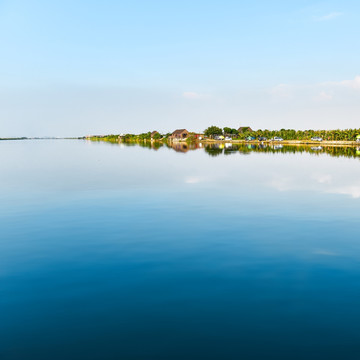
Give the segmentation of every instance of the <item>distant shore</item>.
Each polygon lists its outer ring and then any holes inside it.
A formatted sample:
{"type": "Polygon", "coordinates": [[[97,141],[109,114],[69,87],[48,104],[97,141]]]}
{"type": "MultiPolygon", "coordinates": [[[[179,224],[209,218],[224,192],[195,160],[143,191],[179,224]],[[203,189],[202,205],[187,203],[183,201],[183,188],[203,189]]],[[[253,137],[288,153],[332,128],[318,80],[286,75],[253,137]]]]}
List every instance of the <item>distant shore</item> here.
{"type": "Polygon", "coordinates": [[[252,140],[236,139],[213,139],[209,138],[203,139],[191,139],[190,142],[188,138],[182,139],[173,139],[169,138],[155,139],[141,139],[137,138],[125,139],[113,136],[108,136],[98,137],[85,137],[84,140],[95,141],[101,141],[115,143],[127,143],[131,144],[142,143],[146,143],[151,144],[160,143],[172,145],[173,144],[201,144],[205,145],[218,144],[265,144],[263,145],[279,144],[293,146],[301,146],[305,145],[312,146],[318,146],[322,145],[327,146],[345,146],[360,147],[360,141],[328,140],[317,141],[305,139],[307,140],[267,140],[261,141],[257,139],[252,140]]]}
{"type": "Polygon", "coordinates": [[[208,144],[217,143],[253,143],[272,144],[276,143],[288,145],[313,145],[320,144],[338,146],[353,146],[360,145],[360,129],[328,130],[298,130],[290,129],[270,130],[264,129],[254,130],[248,126],[236,129],[228,127],[221,128],[216,126],[210,126],[202,132],[192,132],[185,129],[177,129],[170,133],[161,133],[156,130],[138,134],[127,133],[103,135],[88,135],[84,138],[95,141],[119,142],[123,143],[127,142],[132,143],[142,142],[147,143],[154,142],[159,142],[171,144],[177,142],[198,143],[208,144]]]}
{"type": "Polygon", "coordinates": [[[77,140],[84,139],[84,137],[11,137],[7,138],[0,138],[0,141],[11,141],[28,140],[73,140],[71,139],[77,140]]]}

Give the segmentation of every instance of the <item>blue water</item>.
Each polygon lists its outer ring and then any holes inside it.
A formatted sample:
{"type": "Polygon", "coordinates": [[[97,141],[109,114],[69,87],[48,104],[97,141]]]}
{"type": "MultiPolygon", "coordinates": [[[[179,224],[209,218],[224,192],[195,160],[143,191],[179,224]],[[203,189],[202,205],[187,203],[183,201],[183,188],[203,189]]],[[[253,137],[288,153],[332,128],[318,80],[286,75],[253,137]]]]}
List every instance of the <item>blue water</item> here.
{"type": "Polygon", "coordinates": [[[229,156],[223,152],[214,157],[202,148],[184,153],[163,147],[157,150],[74,140],[0,141],[0,359],[313,359],[360,359],[360,161],[355,157],[334,157],[324,153],[293,152],[270,153],[233,151],[229,156]]]}

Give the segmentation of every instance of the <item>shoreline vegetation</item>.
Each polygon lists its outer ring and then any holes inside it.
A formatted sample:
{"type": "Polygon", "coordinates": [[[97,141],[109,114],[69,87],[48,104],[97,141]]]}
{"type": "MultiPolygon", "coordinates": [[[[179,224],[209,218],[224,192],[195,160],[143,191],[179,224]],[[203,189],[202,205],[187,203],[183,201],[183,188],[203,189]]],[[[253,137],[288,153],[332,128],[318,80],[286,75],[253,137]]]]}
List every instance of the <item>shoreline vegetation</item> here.
{"type": "Polygon", "coordinates": [[[24,137],[12,137],[8,138],[0,138],[0,141],[4,141],[15,140],[27,140],[30,138],[24,137]]]}
{"type": "MultiPolygon", "coordinates": [[[[360,158],[360,143],[359,139],[360,129],[339,130],[325,131],[317,131],[309,130],[305,131],[285,130],[274,131],[264,130],[253,131],[249,128],[242,132],[238,130],[235,134],[227,133],[222,129],[217,128],[216,133],[210,134],[207,128],[202,134],[188,132],[184,129],[176,130],[173,133],[161,134],[155,131],[137,135],[133,134],[87,136],[83,139],[96,142],[106,142],[114,145],[133,146],[137,145],[146,148],[157,151],[161,148],[168,148],[180,153],[184,153],[202,148],[209,156],[229,155],[239,153],[245,155],[255,152],[276,153],[288,153],[305,152],[317,156],[324,154],[334,157],[360,158]],[[270,137],[283,136],[283,141],[274,141],[270,139],[262,140],[258,138],[265,138],[264,134],[270,137]],[[322,141],[316,141],[310,139],[313,137],[320,137],[324,137],[322,141]],[[221,130],[223,135],[218,135],[221,130]]],[[[210,127],[212,132],[215,127],[210,127]]]]}
{"type": "MultiPolygon", "coordinates": [[[[249,155],[253,153],[286,154],[303,153],[308,153],[315,156],[326,154],[332,157],[338,157],[355,158],[360,159],[360,146],[346,145],[295,144],[263,143],[257,143],[235,142],[231,143],[227,142],[195,142],[191,143],[183,142],[173,142],[171,143],[155,141],[151,142],[105,142],[112,146],[122,146],[131,147],[138,146],[152,150],[157,151],[162,148],[166,148],[181,153],[185,153],[196,150],[203,149],[209,156],[214,157],[224,155],[226,156],[236,154],[249,155]]],[[[96,142],[101,142],[101,140],[96,140],[96,142]]]]}
{"type": "Polygon", "coordinates": [[[295,130],[291,129],[271,130],[253,130],[249,127],[242,127],[235,129],[227,127],[221,128],[214,126],[210,126],[202,133],[188,132],[186,129],[176,130],[172,133],[167,133],[161,134],[157,131],[135,134],[88,135],[83,138],[93,141],[102,141],[114,143],[161,143],[170,145],[177,142],[210,144],[213,143],[255,143],[265,144],[282,142],[280,143],[284,145],[311,145],[318,144],[343,146],[345,145],[360,146],[360,129],[330,130],[295,130]],[[317,137],[321,140],[312,140],[317,137]],[[277,138],[281,138],[280,142],[277,138]]]}

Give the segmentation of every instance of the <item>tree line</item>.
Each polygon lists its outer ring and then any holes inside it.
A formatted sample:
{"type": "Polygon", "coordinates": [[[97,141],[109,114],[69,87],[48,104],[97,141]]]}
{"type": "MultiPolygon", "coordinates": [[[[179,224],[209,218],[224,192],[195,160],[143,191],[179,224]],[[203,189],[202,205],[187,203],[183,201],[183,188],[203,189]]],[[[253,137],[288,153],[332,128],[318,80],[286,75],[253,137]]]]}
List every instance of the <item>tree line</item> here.
{"type": "MultiPolygon", "coordinates": [[[[314,137],[320,137],[324,140],[329,141],[355,141],[360,134],[360,129],[330,130],[297,130],[291,129],[269,130],[252,130],[248,127],[241,127],[242,131],[228,127],[221,128],[216,126],[211,126],[204,130],[204,135],[207,137],[213,138],[217,136],[228,136],[235,140],[243,140],[250,136],[251,137],[256,138],[263,137],[269,139],[276,137],[280,137],[286,140],[309,140],[314,137]]],[[[167,141],[171,133],[162,134],[156,133],[152,136],[150,131],[145,133],[137,134],[114,135],[98,136],[90,137],[91,140],[97,140],[113,142],[117,142],[120,140],[124,142],[135,142],[148,141],[152,139],[158,141],[167,141]]],[[[189,142],[196,141],[197,137],[196,133],[190,132],[187,141],[189,142]]]]}
{"type": "Polygon", "coordinates": [[[255,138],[264,137],[269,139],[275,137],[275,136],[283,138],[285,140],[309,140],[314,137],[320,137],[328,141],[355,141],[358,135],[360,135],[360,129],[330,130],[296,130],[292,129],[270,130],[261,130],[261,129],[254,131],[247,127],[244,128],[245,130],[241,132],[235,129],[228,127],[221,128],[216,126],[211,126],[204,130],[204,135],[210,137],[221,136],[230,136],[234,139],[245,139],[250,136],[255,138]]]}

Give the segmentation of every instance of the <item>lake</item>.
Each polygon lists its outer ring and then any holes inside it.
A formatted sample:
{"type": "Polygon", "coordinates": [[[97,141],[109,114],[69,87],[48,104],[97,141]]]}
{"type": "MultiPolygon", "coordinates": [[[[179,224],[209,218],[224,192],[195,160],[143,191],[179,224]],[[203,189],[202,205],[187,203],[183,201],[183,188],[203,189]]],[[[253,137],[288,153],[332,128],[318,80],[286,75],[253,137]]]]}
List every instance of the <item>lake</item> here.
{"type": "Polygon", "coordinates": [[[199,148],[178,143],[174,148],[129,146],[80,140],[0,141],[0,359],[62,359],[360,359],[360,150],[355,148],[266,146],[219,144],[199,148]]]}

